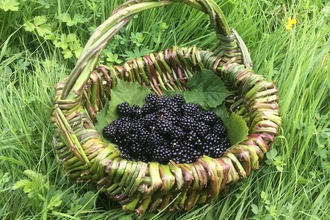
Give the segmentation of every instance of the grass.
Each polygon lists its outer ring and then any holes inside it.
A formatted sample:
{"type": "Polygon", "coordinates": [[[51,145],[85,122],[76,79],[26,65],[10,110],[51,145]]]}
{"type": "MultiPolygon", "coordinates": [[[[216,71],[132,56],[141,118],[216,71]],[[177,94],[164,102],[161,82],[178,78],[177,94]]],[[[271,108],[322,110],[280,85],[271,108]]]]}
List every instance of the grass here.
{"type": "MultiPolygon", "coordinates": [[[[330,179],[330,67],[330,4],[320,0],[313,1],[303,0],[289,1],[219,1],[229,22],[240,34],[250,51],[255,71],[263,75],[267,80],[275,82],[279,90],[281,114],[283,120],[279,135],[261,166],[260,170],[255,171],[246,179],[232,186],[226,195],[219,197],[214,204],[199,206],[186,213],[171,213],[149,214],[144,219],[330,219],[330,203],[329,199],[330,179]],[[285,23],[289,17],[296,18],[297,22],[291,30],[285,30],[285,23]]],[[[52,131],[49,120],[54,98],[54,85],[68,75],[76,60],[76,52],[82,48],[92,30],[104,20],[123,0],[106,1],[101,0],[69,2],[58,5],[59,1],[27,1],[15,5],[10,5],[11,9],[4,12],[4,3],[0,4],[1,17],[0,26],[0,113],[1,117],[0,124],[0,216],[5,219],[135,219],[134,214],[123,213],[119,205],[112,202],[92,188],[67,179],[63,174],[56,160],[52,145],[52,131]],[[68,21],[59,20],[57,16],[66,12],[70,15],[74,24],[70,26],[68,21]],[[34,16],[45,16],[45,22],[39,25],[33,23],[34,16]],[[34,24],[38,34],[26,28],[28,22],[34,24]],[[74,14],[80,14],[87,22],[79,23],[79,19],[74,20],[74,14]],[[22,188],[16,188],[20,183],[22,188]]],[[[215,41],[215,36],[205,16],[186,7],[177,5],[141,13],[130,22],[114,39],[105,51],[102,62],[113,63],[139,55],[144,52],[155,52],[176,45],[196,45],[207,48],[215,41]],[[136,53],[128,53],[138,48],[136,53]]]]}

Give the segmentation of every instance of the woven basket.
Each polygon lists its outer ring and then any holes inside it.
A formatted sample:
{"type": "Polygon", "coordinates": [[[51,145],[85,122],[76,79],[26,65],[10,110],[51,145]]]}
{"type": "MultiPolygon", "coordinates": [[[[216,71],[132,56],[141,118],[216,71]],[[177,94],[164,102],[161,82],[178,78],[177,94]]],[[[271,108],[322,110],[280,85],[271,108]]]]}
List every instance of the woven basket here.
{"type": "Polygon", "coordinates": [[[252,64],[246,46],[235,30],[229,28],[222,11],[213,0],[142,0],[138,1],[130,0],[118,7],[108,19],[98,27],[87,43],[75,67],[67,78],[57,84],[55,102],[51,120],[55,128],[54,146],[59,160],[68,176],[79,181],[87,181],[95,186],[114,200],[120,203],[125,211],[134,212],[141,216],[148,212],[167,210],[172,211],[179,210],[188,210],[197,204],[202,204],[213,201],[228,185],[248,176],[251,171],[259,168],[259,162],[264,156],[277,133],[281,122],[279,111],[277,90],[273,82],[268,82],[260,75],[255,74],[252,69],[252,64]],[[211,70],[223,80],[229,90],[236,94],[226,100],[229,110],[242,116],[249,126],[249,134],[244,140],[230,147],[221,158],[213,158],[206,156],[199,157],[196,162],[188,164],[179,164],[171,163],[164,165],[154,162],[147,163],[131,161],[121,158],[121,152],[113,145],[104,143],[101,135],[95,130],[96,115],[111,97],[111,89],[116,85],[117,79],[138,82],[160,95],[161,89],[184,90],[186,80],[202,68],[211,70]],[[120,66],[96,66],[103,49],[111,38],[138,12],[149,9],[164,6],[176,2],[184,3],[209,15],[212,26],[216,33],[218,40],[213,50],[203,50],[193,46],[181,48],[175,47],[168,49],[156,54],[152,54],[129,61],[120,66]]]}

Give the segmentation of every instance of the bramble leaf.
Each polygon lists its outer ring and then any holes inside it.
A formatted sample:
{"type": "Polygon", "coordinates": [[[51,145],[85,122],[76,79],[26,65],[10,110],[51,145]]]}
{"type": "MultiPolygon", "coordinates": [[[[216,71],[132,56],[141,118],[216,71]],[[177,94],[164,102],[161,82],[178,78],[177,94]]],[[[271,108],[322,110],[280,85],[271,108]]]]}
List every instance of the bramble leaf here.
{"type": "Polygon", "coordinates": [[[226,97],[232,93],[227,90],[223,81],[210,70],[201,70],[195,74],[187,81],[187,85],[190,90],[184,92],[184,97],[187,102],[194,102],[198,101],[198,105],[199,103],[203,109],[207,109],[214,108],[222,104],[226,97]]]}
{"type": "MultiPolygon", "coordinates": [[[[101,134],[102,134],[102,131],[105,126],[107,126],[106,117],[106,116],[108,109],[109,105],[109,101],[107,101],[104,106],[103,109],[102,109],[98,112],[96,116],[97,122],[95,123],[95,127],[97,131],[101,134]]],[[[107,140],[106,138],[105,140],[107,140]]]]}
{"type": "Polygon", "coordinates": [[[247,137],[249,129],[247,126],[247,125],[242,116],[238,115],[235,113],[231,113],[230,117],[229,118],[229,122],[227,128],[228,135],[227,135],[232,145],[233,145],[243,140],[247,137]]]}
{"type": "Polygon", "coordinates": [[[230,115],[225,105],[221,105],[216,108],[212,109],[212,110],[216,115],[222,119],[223,123],[224,124],[226,128],[228,128],[230,121],[230,115]]]}
{"type": "Polygon", "coordinates": [[[218,116],[222,119],[223,123],[227,129],[228,134],[227,135],[229,139],[231,144],[233,145],[239,142],[244,140],[247,137],[249,129],[247,125],[242,116],[235,114],[237,113],[232,113],[229,115],[228,111],[224,105],[221,105],[213,110],[216,114],[218,116]]]}
{"type": "Polygon", "coordinates": [[[120,104],[125,101],[129,103],[130,105],[134,105],[135,104],[140,106],[141,107],[145,102],[145,98],[147,94],[153,93],[148,88],[137,83],[128,82],[120,80],[118,80],[118,82],[116,86],[112,89],[111,94],[111,99],[109,102],[109,107],[106,116],[106,121],[108,124],[117,119],[118,118],[118,114],[116,109],[118,104],[120,104]]]}
{"type": "Polygon", "coordinates": [[[175,91],[169,90],[164,90],[162,91],[163,95],[165,95],[169,97],[171,97],[177,94],[182,95],[182,97],[185,91],[179,90],[175,91]]]}

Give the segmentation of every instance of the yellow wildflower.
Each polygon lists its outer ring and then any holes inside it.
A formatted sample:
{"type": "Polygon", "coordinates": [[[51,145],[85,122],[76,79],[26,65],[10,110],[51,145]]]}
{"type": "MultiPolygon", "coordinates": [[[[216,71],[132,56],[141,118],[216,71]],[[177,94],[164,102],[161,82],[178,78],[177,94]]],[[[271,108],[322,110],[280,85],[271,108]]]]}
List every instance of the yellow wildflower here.
{"type": "Polygon", "coordinates": [[[288,21],[285,26],[287,30],[292,30],[292,26],[296,24],[297,22],[297,20],[295,19],[291,19],[291,17],[288,17],[288,21]]]}

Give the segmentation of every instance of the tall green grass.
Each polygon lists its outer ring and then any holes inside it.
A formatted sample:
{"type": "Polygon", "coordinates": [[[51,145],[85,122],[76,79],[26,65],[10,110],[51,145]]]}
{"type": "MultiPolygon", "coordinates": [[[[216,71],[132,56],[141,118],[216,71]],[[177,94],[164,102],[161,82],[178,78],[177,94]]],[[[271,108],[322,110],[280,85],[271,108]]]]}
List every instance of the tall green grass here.
{"type": "MultiPolygon", "coordinates": [[[[261,165],[261,169],[254,172],[246,179],[230,187],[228,193],[218,198],[214,203],[196,207],[190,212],[149,214],[144,219],[330,219],[330,203],[329,199],[330,179],[330,53],[330,4],[321,0],[312,1],[300,0],[287,2],[281,1],[217,1],[223,9],[231,26],[239,32],[249,48],[256,72],[262,74],[267,80],[275,82],[279,90],[282,126],[278,137],[261,165]],[[289,16],[298,20],[291,31],[284,29],[289,16]]],[[[0,47],[0,136],[0,215],[3,219],[135,219],[135,215],[122,212],[119,205],[109,200],[94,189],[66,178],[57,162],[52,146],[53,131],[50,126],[50,117],[54,96],[54,85],[68,75],[76,60],[74,56],[66,59],[63,54],[63,48],[56,46],[52,41],[25,30],[23,25],[35,16],[45,16],[49,25],[60,35],[74,33],[83,47],[92,30],[111,14],[111,11],[123,1],[118,0],[108,1],[99,0],[91,1],[64,2],[48,0],[49,1],[23,1],[18,6],[18,11],[0,9],[1,20],[0,47]],[[56,16],[67,11],[72,17],[77,13],[89,18],[88,22],[71,26],[57,20],[56,16]],[[12,188],[17,183],[23,184],[25,188],[12,188]]],[[[177,4],[160,9],[144,12],[135,17],[114,39],[105,51],[102,63],[112,62],[113,54],[118,54],[118,59],[123,60],[129,57],[128,51],[134,51],[137,47],[140,51],[155,52],[176,45],[180,46],[196,44],[201,47],[208,48],[215,42],[215,35],[210,26],[206,16],[192,9],[177,4]],[[141,39],[131,36],[140,32],[141,39]]]]}

